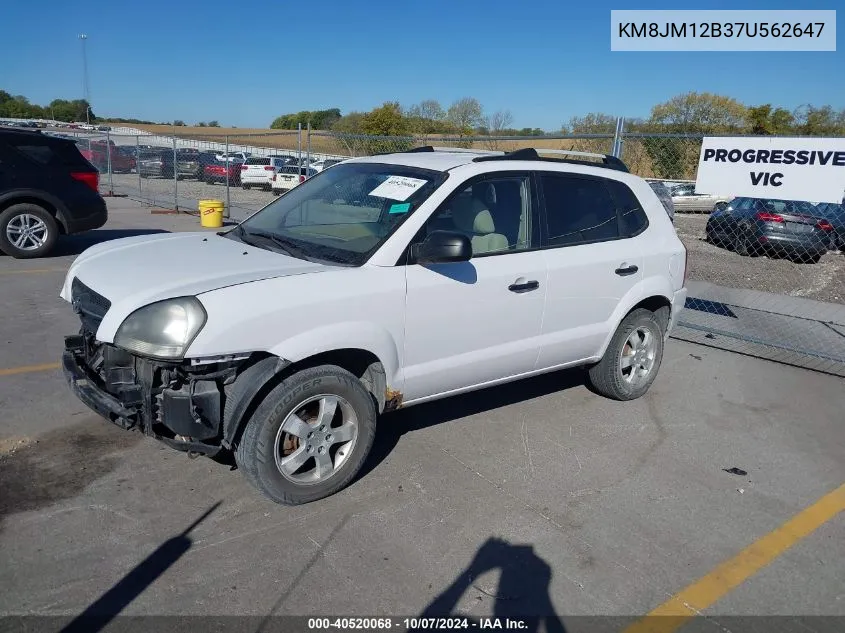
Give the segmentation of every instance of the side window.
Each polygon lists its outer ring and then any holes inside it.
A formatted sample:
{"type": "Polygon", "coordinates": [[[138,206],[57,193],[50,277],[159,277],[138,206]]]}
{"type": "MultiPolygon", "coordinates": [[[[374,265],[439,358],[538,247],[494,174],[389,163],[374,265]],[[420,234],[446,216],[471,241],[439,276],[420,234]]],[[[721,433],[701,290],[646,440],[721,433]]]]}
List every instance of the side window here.
{"type": "Polygon", "coordinates": [[[619,237],[619,222],[617,216],[616,205],[604,180],[595,178],[586,178],[562,174],[542,173],[541,178],[545,206],[546,228],[544,240],[546,246],[564,246],[615,239],[619,237]]]}
{"type": "Polygon", "coordinates": [[[619,213],[620,227],[620,236],[624,238],[636,236],[642,232],[648,225],[648,218],[639,200],[630,188],[625,184],[616,180],[608,180],[607,184],[610,189],[619,213]]]}
{"type": "Polygon", "coordinates": [[[459,189],[429,218],[424,228],[424,235],[440,229],[461,232],[468,236],[472,244],[473,256],[479,255],[520,251],[531,247],[532,219],[530,181],[528,176],[519,175],[485,179],[459,189]]]}
{"type": "Polygon", "coordinates": [[[61,162],[56,159],[49,145],[27,145],[21,144],[15,146],[17,150],[32,160],[44,166],[61,162]]]}
{"type": "Polygon", "coordinates": [[[672,197],[679,196],[688,196],[693,195],[694,188],[689,185],[681,185],[674,188],[672,192],[672,197]]]}

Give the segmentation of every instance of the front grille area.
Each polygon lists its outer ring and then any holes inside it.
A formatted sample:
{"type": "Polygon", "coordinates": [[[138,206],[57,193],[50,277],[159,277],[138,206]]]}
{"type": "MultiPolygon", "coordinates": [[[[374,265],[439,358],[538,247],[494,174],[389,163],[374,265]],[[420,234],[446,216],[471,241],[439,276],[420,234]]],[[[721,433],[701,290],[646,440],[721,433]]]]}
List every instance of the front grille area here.
{"type": "Polygon", "coordinates": [[[74,311],[79,314],[84,330],[92,334],[95,334],[102,320],[111,306],[111,302],[107,299],[81,282],[77,277],[72,281],[71,294],[71,298],[74,311]]]}

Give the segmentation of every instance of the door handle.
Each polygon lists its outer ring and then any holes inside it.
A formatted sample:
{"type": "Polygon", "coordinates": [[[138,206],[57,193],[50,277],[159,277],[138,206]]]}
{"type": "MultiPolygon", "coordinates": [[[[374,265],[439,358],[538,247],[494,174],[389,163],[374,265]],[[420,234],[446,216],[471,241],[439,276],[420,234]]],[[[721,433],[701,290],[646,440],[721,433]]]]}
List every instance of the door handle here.
{"type": "Polygon", "coordinates": [[[535,280],[521,283],[514,283],[508,286],[508,288],[511,292],[518,293],[522,293],[531,291],[539,288],[539,282],[535,280]]]}
{"type": "Polygon", "coordinates": [[[615,269],[615,273],[620,276],[628,276],[634,274],[638,271],[638,267],[635,265],[631,265],[625,266],[615,269]]]}

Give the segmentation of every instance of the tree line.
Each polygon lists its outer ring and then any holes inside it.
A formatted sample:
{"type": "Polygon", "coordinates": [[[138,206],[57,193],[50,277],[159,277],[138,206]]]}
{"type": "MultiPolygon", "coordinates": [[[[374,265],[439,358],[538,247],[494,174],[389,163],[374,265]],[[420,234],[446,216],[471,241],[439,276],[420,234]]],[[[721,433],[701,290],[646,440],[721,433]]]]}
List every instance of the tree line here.
{"type": "Polygon", "coordinates": [[[92,122],[96,120],[96,116],[90,109],[90,104],[84,99],[69,100],[61,99],[55,99],[46,106],[41,106],[30,103],[29,99],[22,95],[12,95],[4,90],[0,90],[0,117],[24,119],[49,119],[68,122],[86,120],[86,113],[92,122]]]}
{"type": "Polygon", "coordinates": [[[340,108],[284,114],[274,119],[270,127],[274,129],[295,129],[309,125],[316,130],[328,130],[353,134],[363,134],[389,136],[448,134],[463,136],[490,134],[532,136],[543,135],[544,131],[538,128],[527,128],[517,129],[510,127],[514,117],[508,109],[486,114],[478,99],[470,97],[463,97],[445,108],[436,100],[430,98],[405,108],[399,102],[386,102],[368,112],[353,111],[343,115],[340,108]]]}
{"type": "MultiPolygon", "coordinates": [[[[710,93],[687,92],[652,107],[649,118],[626,118],[625,128],[627,132],[655,133],[723,134],[832,136],[845,135],[845,108],[838,110],[829,105],[818,106],[805,104],[791,110],[768,103],[757,105],[746,105],[731,97],[710,93]]],[[[590,113],[583,116],[576,116],[561,126],[561,132],[573,134],[600,133],[614,133],[617,116],[601,113],[590,113]]]]}

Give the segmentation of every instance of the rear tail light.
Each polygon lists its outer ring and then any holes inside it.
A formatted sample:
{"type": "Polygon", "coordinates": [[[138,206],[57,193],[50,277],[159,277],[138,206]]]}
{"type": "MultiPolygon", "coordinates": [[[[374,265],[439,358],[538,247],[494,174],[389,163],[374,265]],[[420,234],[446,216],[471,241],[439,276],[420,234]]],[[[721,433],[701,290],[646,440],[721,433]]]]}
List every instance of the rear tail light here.
{"type": "Polygon", "coordinates": [[[299,178],[299,182],[301,183],[305,181],[305,177],[304,175],[300,175],[299,178]]]}
{"type": "Polygon", "coordinates": [[[277,178],[278,177],[274,174],[272,178],[272,181],[275,182],[277,178]]]}
{"type": "Polygon", "coordinates": [[[97,193],[99,189],[99,172],[71,172],[71,177],[76,180],[86,184],[97,193]]]}
{"type": "Polygon", "coordinates": [[[245,165],[241,165],[241,171],[246,171],[248,169],[247,165],[243,164],[245,165]]]}
{"type": "Polygon", "coordinates": [[[267,171],[274,171],[275,168],[272,166],[264,166],[264,170],[267,171]]]}
{"type": "Polygon", "coordinates": [[[769,222],[784,223],[784,219],[779,215],[774,213],[764,212],[757,212],[754,217],[757,220],[765,222],[769,222]]]}
{"type": "Polygon", "coordinates": [[[831,223],[826,220],[823,220],[817,223],[816,227],[824,231],[833,231],[833,227],[831,223]]]}

